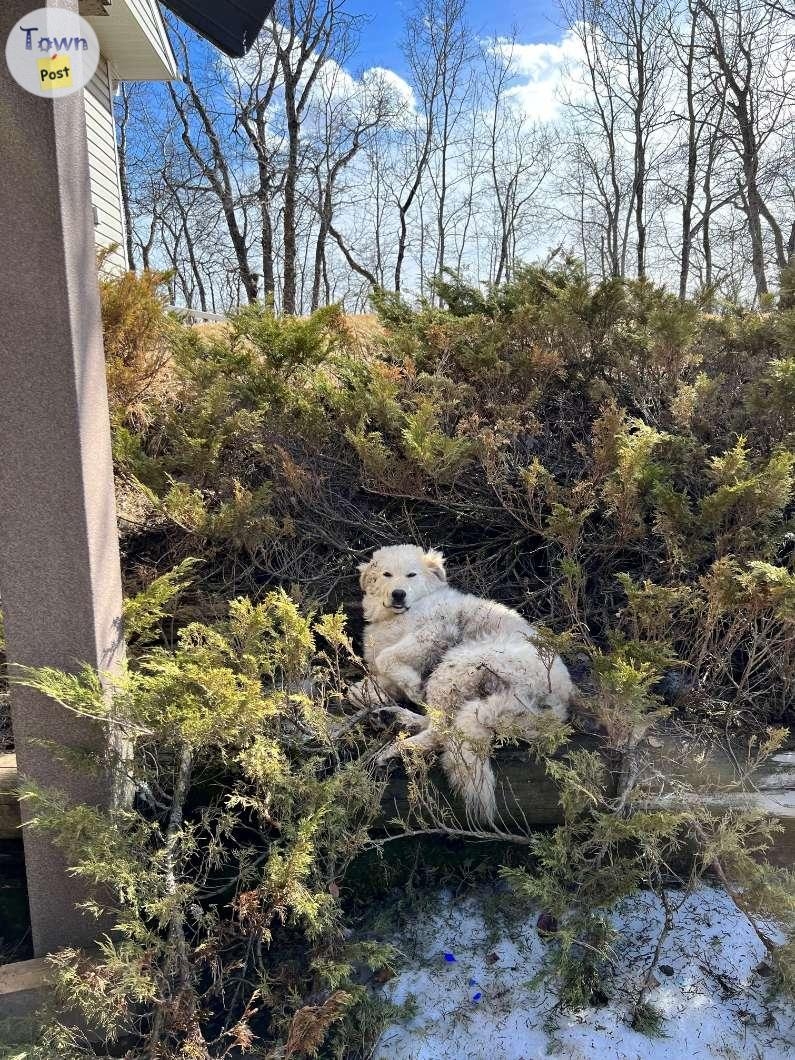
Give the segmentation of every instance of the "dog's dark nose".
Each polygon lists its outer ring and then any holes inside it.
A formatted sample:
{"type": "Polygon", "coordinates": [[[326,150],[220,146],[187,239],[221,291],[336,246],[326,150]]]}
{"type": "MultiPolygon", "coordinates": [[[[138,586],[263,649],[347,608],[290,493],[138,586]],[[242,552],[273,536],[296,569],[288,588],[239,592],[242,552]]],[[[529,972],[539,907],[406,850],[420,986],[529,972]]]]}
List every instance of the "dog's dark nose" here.
{"type": "Polygon", "coordinates": [[[391,595],[393,602],[397,604],[401,604],[405,602],[406,596],[406,591],[402,589],[393,589],[391,595]]]}

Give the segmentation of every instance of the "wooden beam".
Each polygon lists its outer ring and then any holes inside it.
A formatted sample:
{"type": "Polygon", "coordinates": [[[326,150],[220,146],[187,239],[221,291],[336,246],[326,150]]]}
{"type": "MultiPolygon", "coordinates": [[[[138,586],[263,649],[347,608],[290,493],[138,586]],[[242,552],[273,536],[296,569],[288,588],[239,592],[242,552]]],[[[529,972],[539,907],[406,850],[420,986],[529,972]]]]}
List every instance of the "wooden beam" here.
{"type": "Polygon", "coordinates": [[[48,964],[46,958],[37,958],[32,960],[15,962],[8,964],[0,965],[0,999],[12,994],[37,990],[43,987],[47,981],[48,964]]]}
{"type": "MultiPolygon", "coordinates": [[[[524,818],[530,826],[549,826],[560,822],[561,816],[557,790],[542,767],[530,759],[525,748],[502,749],[495,758],[501,808],[524,818]]],[[[701,795],[699,800],[706,805],[756,808],[779,818],[795,820],[795,752],[786,752],[772,757],[756,779],[756,790],[701,795]]],[[[14,793],[17,783],[16,757],[12,754],[0,755],[0,840],[19,837],[20,818],[19,803],[14,793]]],[[[384,800],[384,815],[387,819],[406,811],[408,806],[405,787],[405,774],[400,766],[396,765],[391,769],[389,785],[384,800]]],[[[599,747],[598,737],[577,736],[572,744],[581,749],[593,750],[599,747]]],[[[431,776],[449,796],[442,773],[437,768],[431,776]]],[[[729,765],[728,760],[716,767],[718,774],[729,765]]]]}
{"type": "Polygon", "coordinates": [[[19,838],[20,818],[20,809],[18,800],[16,796],[17,778],[17,769],[16,756],[12,754],[2,754],[0,758],[0,839],[19,838]]]}
{"type": "MultiPolygon", "coordinates": [[[[0,1019],[7,1020],[13,1025],[21,1024],[25,1026],[29,1020],[45,1001],[51,988],[49,982],[51,970],[43,957],[31,960],[16,962],[0,966],[0,1019]]],[[[7,1055],[2,1049],[3,1042],[0,1042],[0,1054],[7,1055]]],[[[12,1056],[17,1054],[12,1049],[12,1056]]]]}

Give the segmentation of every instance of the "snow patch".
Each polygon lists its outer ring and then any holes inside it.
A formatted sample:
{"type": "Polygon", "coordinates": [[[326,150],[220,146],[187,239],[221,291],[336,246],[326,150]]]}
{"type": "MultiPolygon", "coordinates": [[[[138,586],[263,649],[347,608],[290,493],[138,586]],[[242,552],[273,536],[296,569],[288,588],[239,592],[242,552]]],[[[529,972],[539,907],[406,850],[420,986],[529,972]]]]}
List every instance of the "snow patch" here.
{"type": "Polygon", "coordinates": [[[459,901],[447,892],[440,895],[434,910],[393,941],[406,957],[405,969],[382,989],[393,1003],[414,1005],[410,1020],[386,1028],[372,1056],[376,1060],[536,1060],[553,1054],[571,1060],[741,1060],[795,1060],[795,1005],[784,999],[768,1000],[764,948],[748,920],[723,891],[703,885],[690,894],[670,890],[666,897],[673,914],[673,927],[663,943],[647,1000],[663,1012],[665,1038],[649,1038],[631,1029],[625,1020],[644,980],[665,921],[665,910],[658,896],[645,891],[619,902],[610,915],[618,934],[613,950],[614,972],[605,986],[612,999],[606,1006],[562,1015],[553,1011],[555,999],[548,986],[532,984],[542,966],[548,945],[538,937],[535,916],[495,931],[479,897],[459,901]]]}

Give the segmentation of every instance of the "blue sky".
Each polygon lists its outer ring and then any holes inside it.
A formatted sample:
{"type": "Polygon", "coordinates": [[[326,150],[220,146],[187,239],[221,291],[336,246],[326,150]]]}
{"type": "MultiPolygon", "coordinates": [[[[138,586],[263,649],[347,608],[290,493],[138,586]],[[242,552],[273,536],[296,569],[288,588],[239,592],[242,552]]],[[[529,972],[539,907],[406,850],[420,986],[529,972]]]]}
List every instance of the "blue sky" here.
{"type": "MultiPolygon", "coordinates": [[[[472,29],[473,41],[507,37],[515,33],[516,46],[511,48],[510,62],[514,80],[509,92],[529,118],[540,121],[554,120],[559,115],[560,87],[566,77],[567,62],[579,59],[579,48],[575,38],[565,30],[558,0],[533,0],[525,4],[520,0],[468,0],[468,19],[472,29]]],[[[347,0],[344,8],[352,14],[362,16],[357,47],[346,64],[346,73],[355,79],[365,70],[376,66],[392,71],[400,83],[412,80],[400,48],[406,20],[417,0],[362,0],[347,0]]],[[[195,68],[216,54],[205,42],[188,32],[188,46],[195,68]]],[[[405,91],[410,95],[410,88],[404,84],[405,91]]]]}
{"type": "MultiPolygon", "coordinates": [[[[511,64],[514,74],[514,85],[511,92],[531,119],[545,121],[558,115],[558,88],[564,75],[565,61],[573,57],[577,50],[570,35],[566,34],[558,0],[467,0],[467,14],[474,40],[515,36],[517,47],[512,50],[511,64]]],[[[365,70],[374,67],[386,68],[405,81],[412,80],[400,47],[408,14],[414,9],[415,0],[347,0],[344,10],[362,17],[357,47],[346,65],[347,73],[356,78],[365,70]]],[[[208,44],[189,31],[187,36],[190,55],[196,67],[215,54],[208,44]]]]}
{"type": "MultiPolygon", "coordinates": [[[[509,35],[514,27],[522,44],[559,40],[560,13],[554,0],[469,0],[470,21],[476,36],[509,35]]],[[[363,28],[356,60],[357,64],[364,67],[377,65],[387,67],[405,76],[405,64],[399,47],[407,11],[412,7],[410,0],[378,0],[374,3],[366,0],[350,0],[349,9],[370,19],[363,28]]]]}

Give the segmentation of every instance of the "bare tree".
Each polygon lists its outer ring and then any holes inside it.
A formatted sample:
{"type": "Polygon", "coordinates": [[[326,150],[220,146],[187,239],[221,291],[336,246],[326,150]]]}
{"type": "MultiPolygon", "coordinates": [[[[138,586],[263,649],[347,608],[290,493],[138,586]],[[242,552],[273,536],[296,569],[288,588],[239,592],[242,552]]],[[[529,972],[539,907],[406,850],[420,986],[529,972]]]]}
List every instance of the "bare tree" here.
{"type": "MultiPolygon", "coordinates": [[[[245,213],[239,214],[241,209],[240,194],[233,168],[223,141],[222,130],[212,114],[208,98],[212,100],[213,92],[208,93],[206,84],[199,88],[194,80],[188,49],[183,38],[175,35],[178,42],[181,59],[181,82],[186,92],[177,91],[169,81],[167,87],[182,128],[181,137],[190,157],[209,188],[220,203],[237,262],[240,277],[248,302],[255,302],[258,294],[258,275],[250,266],[245,213]]],[[[217,92],[217,83],[211,86],[217,92]]]]}
{"type": "Polygon", "coordinates": [[[381,75],[373,72],[351,88],[343,83],[329,85],[322,116],[322,129],[318,141],[322,147],[317,163],[318,200],[317,204],[319,225],[316,243],[311,308],[316,309],[319,304],[321,269],[325,269],[326,242],[329,235],[334,239],[350,267],[373,286],[377,285],[374,275],[354,259],[338,229],[334,226],[335,194],[339,180],[353,161],[378,132],[402,107],[381,75]]]}
{"type": "Polygon", "coordinates": [[[161,226],[161,217],[165,202],[165,191],[163,181],[164,154],[162,146],[168,138],[168,125],[161,114],[154,114],[150,108],[151,101],[141,90],[141,86],[131,86],[123,83],[117,97],[117,126],[121,200],[126,232],[127,254],[131,269],[135,271],[139,254],[143,269],[150,269],[161,226]]]}
{"type": "MultiPolygon", "coordinates": [[[[606,215],[607,248],[612,276],[624,275],[630,212],[634,223],[636,274],[641,279],[646,276],[648,187],[653,168],[650,155],[665,114],[665,90],[669,75],[664,33],[665,15],[661,0],[567,0],[565,8],[571,31],[577,35],[583,47],[586,83],[591,90],[585,102],[575,97],[568,102],[602,142],[600,153],[606,156],[606,174],[601,179],[601,198],[606,215]],[[627,159],[622,158],[626,141],[632,145],[627,159]],[[628,189],[625,185],[624,172],[630,173],[628,189]]],[[[598,154],[590,147],[590,168],[596,172],[598,154]]]]}
{"type": "Polygon", "coordinates": [[[559,109],[542,120],[531,118],[517,38],[484,40],[475,62],[465,0],[416,0],[405,26],[406,82],[390,71],[354,73],[358,22],[340,0],[277,0],[281,4],[245,60],[220,62],[198,40],[176,41],[183,69],[183,84],[123,91],[117,104],[122,191],[130,263],[174,270],[173,295],[204,307],[232,306],[265,295],[279,312],[303,312],[338,298],[361,308],[376,285],[433,299],[431,279],[451,265],[483,282],[503,283],[551,241],[582,257],[587,270],[600,278],[649,277],[672,285],[683,300],[699,285],[737,297],[760,296],[795,250],[794,179],[792,165],[793,46],[781,0],[563,0],[568,31],[562,40],[570,63],[559,109]]]}
{"type": "Polygon", "coordinates": [[[541,126],[530,121],[525,112],[509,96],[516,43],[515,37],[491,43],[483,50],[485,84],[483,114],[485,148],[490,182],[489,192],[495,206],[497,219],[494,264],[490,274],[491,281],[497,284],[510,279],[514,266],[520,225],[529,221],[534,215],[534,201],[551,168],[550,136],[541,126]]]}
{"type": "Polygon", "coordinates": [[[130,95],[133,90],[129,84],[122,83],[120,87],[120,104],[117,110],[117,119],[116,123],[118,139],[119,183],[124,221],[127,258],[130,270],[135,271],[134,233],[134,225],[130,201],[130,192],[127,174],[127,159],[128,155],[127,136],[127,130],[130,120],[130,95]]]}
{"type": "Polygon", "coordinates": [[[776,8],[742,0],[698,0],[698,10],[703,13],[709,32],[706,58],[716,92],[725,93],[727,114],[731,120],[725,124],[725,134],[740,163],[740,171],[735,175],[737,199],[746,218],[751,250],[751,260],[757,296],[768,293],[764,222],[772,236],[776,263],[780,269],[786,266],[792,249],[785,241],[781,225],[771,209],[769,198],[782,164],[786,166],[792,163],[780,154],[786,122],[790,120],[795,91],[792,76],[792,40],[785,17],[776,8]]]}
{"type": "Polygon", "coordinates": [[[271,35],[263,34],[258,38],[244,61],[233,65],[231,72],[232,104],[237,122],[247,138],[256,159],[257,183],[254,195],[259,211],[262,279],[262,294],[267,298],[275,295],[274,202],[282,187],[279,171],[279,160],[283,145],[283,137],[273,127],[269,119],[270,109],[274,103],[279,86],[281,68],[271,35]]]}
{"type": "MultiPolygon", "coordinates": [[[[184,242],[190,276],[193,282],[188,289],[185,270],[181,263],[173,262],[173,266],[182,278],[184,290],[186,294],[186,304],[192,308],[194,299],[193,292],[198,294],[199,308],[206,312],[208,308],[208,303],[202,269],[199,262],[191,219],[196,217],[196,211],[193,207],[194,196],[187,197],[185,187],[176,180],[169,167],[164,168],[164,184],[170,194],[169,204],[175,220],[173,229],[184,242]]],[[[164,217],[165,224],[168,213],[164,217]]]]}
{"type": "Polygon", "coordinates": [[[281,73],[284,113],[287,133],[287,158],[283,189],[283,311],[295,314],[297,305],[297,220],[299,169],[301,146],[301,126],[321,70],[328,59],[343,64],[355,45],[356,20],[345,8],[343,0],[283,0],[271,22],[271,33],[281,73]]]}
{"type": "Polygon", "coordinates": [[[434,0],[426,5],[424,15],[427,25],[427,36],[432,64],[439,74],[439,91],[435,99],[437,112],[433,124],[433,155],[435,163],[431,170],[436,196],[436,247],[433,273],[439,276],[446,268],[447,210],[452,178],[451,174],[452,154],[457,146],[454,142],[464,108],[468,102],[471,74],[470,64],[477,53],[472,44],[472,33],[466,19],[466,0],[434,0]]]}
{"type": "Polygon", "coordinates": [[[627,215],[627,202],[630,196],[621,149],[622,129],[626,122],[626,111],[619,85],[619,72],[606,51],[598,17],[598,0],[564,0],[563,8],[570,30],[577,38],[582,48],[583,60],[581,72],[572,71],[572,76],[583,83],[586,93],[574,92],[566,100],[568,108],[573,117],[572,143],[578,159],[577,172],[591,181],[596,193],[594,197],[603,215],[602,221],[601,254],[606,264],[604,271],[611,277],[624,276],[626,255],[626,238],[623,220],[627,215]]]}
{"type": "Polygon", "coordinates": [[[400,291],[409,233],[409,216],[419,193],[433,153],[437,122],[439,118],[439,102],[444,91],[443,78],[451,47],[457,44],[457,37],[451,32],[455,20],[447,17],[446,6],[451,3],[457,12],[461,10],[459,0],[420,0],[407,20],[403,48],[418,98],[418,105],[415,117],[408,129],[402,145],[402,174],[398,179],[396,202],[399,222],[394,277],[394,291],[400,291]],[[446,23],[450,25],[450,30],[443,32],[446,23]]]}
{"type": "Polygon", "coordinates": [[[700,243],[703,266],[702,283],[709,289],[713,282],[711,223],[713,215],[733,202],[735,194],[715,194],[716,165],[725,154],[723,127],[726,91],[716,91],[703,61],[703,17],[696,0],[687,0],[684,9],[672,9],[667,30],[671,45],[671,58],[679,79],[672,85],[674,101],[670,116],[675,132],[666,172],[663,179],[669,202],[680,204],[679,247],[674,249],[678,262],[678,293],[681,301],[687,297],[693,260],[700,243]]]}

